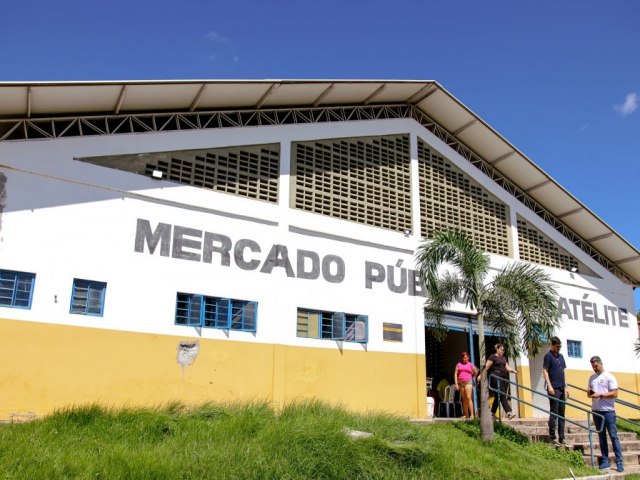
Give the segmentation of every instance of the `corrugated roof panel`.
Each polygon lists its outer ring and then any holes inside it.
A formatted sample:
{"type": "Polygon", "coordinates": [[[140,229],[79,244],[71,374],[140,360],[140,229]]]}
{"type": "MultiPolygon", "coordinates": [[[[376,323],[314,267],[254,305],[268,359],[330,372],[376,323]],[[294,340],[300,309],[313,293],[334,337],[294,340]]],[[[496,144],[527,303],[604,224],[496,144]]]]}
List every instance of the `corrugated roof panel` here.
{"type": "Polygon", "coordinates": [[[153,110],[187,110],[196,96],[201,86],[196,83],[188,83],[186,84],[169,84],[147,85],[127,85],[126,92],[122,106],[121,111],[139,111],[150,110],[150,105],[153,105],[153,110]]]}
{"type": "Polygon", "coordinates": [[[270,94],[263,105],[263,108],[273,107],[281,105],[294,106],[307,106],[312,105],[315,101],[328,87],[328,83],[296,83],[292,84],[284,83],[270,94]]]}
{"type": "Polygon", "coordinates": [[[353,83],[351,84],[347,83],[345,84],[334,84],[334,86],[321,100],[320,105],[325,105],[358,104],[363,102],[380,87],[381,84],[377,83],[353,83]]]}
{"type": "Polygon", "coordinates": [[[570,228],[574,229],[585,240],[603,235],[611,231],[606,226],[598,222],[594,222],[592,214],[587,210],[582,210],[579,212],[568,216],[562,219],[565,224],[570,228]]]}
{"type": "MultiPolygon", "coordinates": [[[[625,260],[637,257],[638,253],[618,238],[609,238],[598,243],[598,248],[602,253],[607,255],[614,263],[625,260]]],[[[620,264],[627,268],[626,261],[620,264]]],[[[640,260],[640,258],[631,262],[627,262],[630,264],[636,261],[640,260]]]]}
{"type": "Polygon", "coordinates": [[[419,103],[417,106],[425,111],[428,115],[445,128],[452,132],[460,128],[475,118],[463,106],[452,101],[451,97],[441,90],[438,90],[419,103]]]}
{"type": "Polygon", "coordinates": [[[236,83],[222,84],[208,83],[199,99],[196,109],[201,110],[207,110],[233,108],[247,108],[255,106],[271,86],[271,83],[236,83]]]}
{"type": "Polygon", "coordinates": [[[631,262],[627,262],[623,264],[624,268],[624,271],[632,278],[637,279],[635,278],[640,278],[640,259],[631,262]]]}
{"type": "Polygon", "coordinates": [[[508,178],[509,178],[524,191],[547,180],[547,176],[543,174],[540,170],[517,153],[495,165],[495,168],[508,178]]]}
{"type": "Polygon", "coordinates": [[[23,116],[27,109],[27,97],[28,87],[18,86],[12,86],[10,87],[4,87],[0,88],[0,116],[6,117],[17,116],[23,116]]]}
{"type": "Polygon", "coordinates": [[[413,83],[391,83],[385,83],[385,88],[380,91],[372,100],[373,102],[386,103],[404,103],[424,87],[424,83],[417,84],[413,83]]]}
{"type": "Polygon", "coordinates": [[[548,210],[555,215],[558,215],[565,211],[565,206],[567,202],[571,201],[570,197],[567,193],[560,189],[558,189],[554,183],[550,182],[527,192],[528,195],[542,205],[548,210]]]}
{"type": "Polygon", "coordinates": [[[505,143],[501,140],[492,135],[490,129],[485,125],[478,121],[458,135],[459,139],[468,145],[473,145],[473,150],[481,157],[488,160],[492,160],[500,157],[512,149],[505,149],[505,143]]]}
{"type": "Polygon", "coordinates": [[[109,112],[114,110],[121,88],[117,85],[106,85],[76,86],[65,85],[61,86],[40,86],[32,87],[32,115],[66,114],[102,112],[109,112]]]}

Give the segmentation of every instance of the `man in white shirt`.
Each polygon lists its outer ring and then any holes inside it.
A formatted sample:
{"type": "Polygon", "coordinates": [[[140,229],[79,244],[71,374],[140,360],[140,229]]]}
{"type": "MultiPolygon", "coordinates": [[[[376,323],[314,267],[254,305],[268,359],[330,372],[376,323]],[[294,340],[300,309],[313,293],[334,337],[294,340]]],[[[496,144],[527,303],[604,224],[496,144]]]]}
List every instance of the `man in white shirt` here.
{"type": "Polygon", "coordinates": [[[590,376],[587,392],[588,396],[592,399],[592,411],[599,415],[594,415],[594,422],[597,430],[601,430],[599,434],[599,442],[602,457],[599,468],[602,470],[610,468],[609,453],[607,441],[607,430],[611,440],[616,460],[616,469],[621,472],[624,471],[622,452],[616,426],[615,400],[618,395],[618,387],[616,379],[612,374],[605,372],[600,357],[594,355],[590,360],[593,369],[595,373],[590,376]]]}

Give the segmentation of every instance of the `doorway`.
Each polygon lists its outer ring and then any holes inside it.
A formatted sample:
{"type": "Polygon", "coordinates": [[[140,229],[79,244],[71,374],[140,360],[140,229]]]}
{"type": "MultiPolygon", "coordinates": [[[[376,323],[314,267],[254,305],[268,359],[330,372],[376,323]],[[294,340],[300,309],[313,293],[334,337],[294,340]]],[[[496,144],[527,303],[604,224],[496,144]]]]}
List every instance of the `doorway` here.
{"type": "MultiPolygon", "coordinates": [[[[479,343],[479,338],[473,324],[473,333],[469,335],[469,329],[447,326],[447,336],[440,342],[434,336],[433,329],[425,326],[425,355],[427,379],[427,384],[431,383],[431,389],[427,394],[435,399],[435,412],[438,413],[438,401],[442,398],[444,387],[454,383],[454,373],[456,365],[460,360],[460,355],[463,351],[469,353],[472,363],[479,369],[484,362],[480,362],[479,343]]],[[[487,357],[495,352],[495,345],[500,342],[500,337],[487,334],[485,338],[485,342],[487,357]]],[[[474,393],[474,404],[477,410],[479,395],[477,389],[474,393]]]]}

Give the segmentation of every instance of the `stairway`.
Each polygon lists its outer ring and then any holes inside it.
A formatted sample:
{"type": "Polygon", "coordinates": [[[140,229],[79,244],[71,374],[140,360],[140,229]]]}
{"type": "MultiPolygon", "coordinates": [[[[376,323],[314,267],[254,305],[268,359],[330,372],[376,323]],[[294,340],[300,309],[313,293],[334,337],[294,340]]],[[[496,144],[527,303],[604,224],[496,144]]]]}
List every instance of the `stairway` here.
{"type": "MultiPolygon", "coordinates": [[[[625,470],[624,474],[640,473],[640,441],[635,433],[617,430],[621,445],[625,470]]],[[[530,419],[522,419],[504,420],[505,424],[526,435],[533,441],[551,442],[548,434],[548,420],[544,418],[532,418],[530,419]]],[[[588,430],[567,422],[565,426],[565,441],[567,445],[563,448],[581,451],[586,465],[591,465],[591,453],[588,430]]],[[[598,464],[601,458],[598,437],[597,433],[592,433],[595,460],[598,464]]],[[[609,442],[609,458],[611,465],[615,466],[615,457],[609,442]]],[[[586,421],[579,421],[580,424],[586,425],[586,421]]]]}

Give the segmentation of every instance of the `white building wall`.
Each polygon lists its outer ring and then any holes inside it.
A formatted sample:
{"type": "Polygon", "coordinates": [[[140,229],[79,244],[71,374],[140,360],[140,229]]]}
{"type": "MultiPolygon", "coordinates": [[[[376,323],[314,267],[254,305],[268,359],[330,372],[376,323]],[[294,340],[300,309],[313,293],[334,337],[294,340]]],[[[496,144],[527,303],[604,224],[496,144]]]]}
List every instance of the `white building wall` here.
{"type": "MultiPolygon", "coordinates": [[[[37,273],[32,310],[11,309],[12,318],[123,330],[211,338],[226,338],[226,332],[173,325],[176,291],[259,301],[258,333],[228,332],[230,340],[337,348],[333,342],[296,337],[296,307],[300,307],[369,315],[369,350],[424,353],[422,297],[391,292],[386,283],[374,283],[366,289],[365,262],[375,262],[398,273],[413,267],[413,253],[419,241],[417,224],[410,236],[288,208],[290,142],[313,139],[410,133],[412,140],[411,157],[415,167],[415,138],[420,137],[510,207],[512,219],[520,215],[598,274],[601,279],[543,266],[552,277],[562,298],[595,303],[601,318],[606,306],[628,309],[627,327],[621,327],[618,316],[615,326],[585,321],[581,303],[577,320],[564,319],[559,337],[583,341],[583,359],[567,359],[569,369],[589,369],[588,357],[597,353],[606,359],[607,369],[625,372],[638,371],[632,345],[637,336],[632,290],[420,125],[408,119],[298,125],[250,127],[231,129],[85,137],[0,144],[0,163],[7,178],[7,198],[0,241],[1,268],[37,273]],[[73,158],[271,143],[281,143],[281,181],[277,205],[167,182],[80,162],[73,158]],[[153,227],[165,223],[228,236],[234,243],[244,238],[258,242],[262,253],[247,255],[263,262],[273,244],[286,245],[294,271],[297,249],[312,250],[322,257],[335,254],[345,261],[345,279],[340,283],[287,277],[282,268],[275,268],[272,274],[241,270],[237,265],[221,266],[216,254],[212,264],[134,252],[137,219],[147,219],[153,227]],[[68,314],[73,277],[108,282],[104,318],[68,314]],[[382,322],[403,323],[403,343],[382,342],[382,322]]],[[[496,269],[512,260],[494,255],[491,262],[496,269]]],[[[344,349],[362,349],[360,345],[344,343],[344,349]]],[[[521,357],[520,364],[527,365],[529,360],[521,357]]]]}

